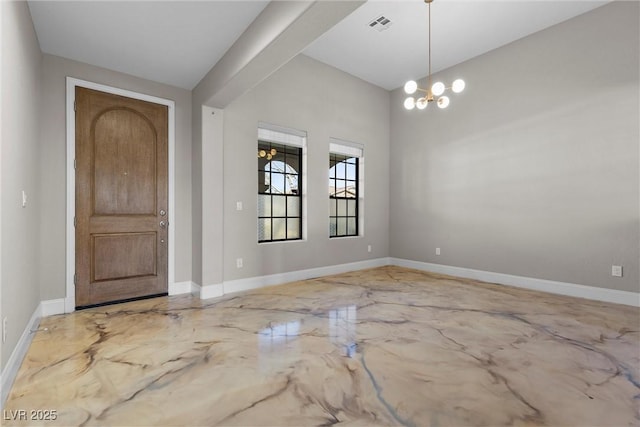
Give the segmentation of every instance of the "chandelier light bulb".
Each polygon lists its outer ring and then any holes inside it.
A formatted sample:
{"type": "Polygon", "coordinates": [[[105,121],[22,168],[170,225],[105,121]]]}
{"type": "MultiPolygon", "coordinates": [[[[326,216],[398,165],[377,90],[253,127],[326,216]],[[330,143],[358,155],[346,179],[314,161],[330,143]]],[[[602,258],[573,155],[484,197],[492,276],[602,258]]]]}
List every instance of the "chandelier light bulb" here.
{"type": "Polygon", "coordinates": [[[415,81],[411,80],[405,83],[404,88],[405,93],[410,95],[416,92],[417,88],[417,84],[415,81]]]}
{"type": "Polygon", "coordinates": [[[412,110],[415,106],[416,105],[415,100],[413,97],[407,97],[404,102],[404,105],[405,109],[410,110],[412,110]]]}
{"type": "Polygon", "coordinates": [[[432,92],[435,96],[439,96],[443,94],[445,90],[445,85],[441,82],[437,82],[433,84],[432,88],[432,92]]]}
{"type": "Polygon", "coordinates": [[[415,104],[418,109],[423,110],[428,107],[428,102],[425,96],[424,98],[419,98],[415,104]]]}
{"type": "Polygon", "coordinates": [[[464,80],[460,79],[457,79],[453,82],[452,87],[452,91],[456,93],[459,93],[463,91],[465,87],[465,83],[464,80]]]}
{"type": "Polygon", "coordinates": [[[450,102],[449,98],[447,96],[443,96],[439,98],[438,97],[437,103],[438,107],[442,109],[447,108],[450,102]]]}

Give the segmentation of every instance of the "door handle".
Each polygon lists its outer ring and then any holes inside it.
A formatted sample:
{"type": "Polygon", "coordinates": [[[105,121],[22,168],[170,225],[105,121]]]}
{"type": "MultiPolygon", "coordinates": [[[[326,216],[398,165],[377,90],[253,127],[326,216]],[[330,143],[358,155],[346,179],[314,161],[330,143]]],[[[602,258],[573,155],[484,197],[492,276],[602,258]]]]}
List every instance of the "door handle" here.
{"type": "Polygon", "coordinates": [[[162,220],[161,222],[160,220],[159,226],[162,228],[166,228],[168,225],[168,221],[166,221],[162,220]]]}

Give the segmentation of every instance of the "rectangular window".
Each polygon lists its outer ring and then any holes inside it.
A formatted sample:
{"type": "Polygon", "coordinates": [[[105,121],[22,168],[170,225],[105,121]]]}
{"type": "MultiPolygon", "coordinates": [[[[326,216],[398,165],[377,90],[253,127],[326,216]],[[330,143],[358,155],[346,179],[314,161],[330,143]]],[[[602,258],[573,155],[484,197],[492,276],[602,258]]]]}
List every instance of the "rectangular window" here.
{"type": "Polygon", "coordinates": [[[278,130],[259,128],[257,153],[258,163],[258,243],[291,240],[299,240],[303,238],[302,209],[302,175],[304,136],[284,133],[278,130]]]}
{"type": "Polygon", "coordinates": [[[340,144],[333,141],[330,145],[329,166],[329,234],[331,238],[338,237],[359,236],[360,166],[360,159],[362,155],[362,149],[349,145],[340,144]]]}

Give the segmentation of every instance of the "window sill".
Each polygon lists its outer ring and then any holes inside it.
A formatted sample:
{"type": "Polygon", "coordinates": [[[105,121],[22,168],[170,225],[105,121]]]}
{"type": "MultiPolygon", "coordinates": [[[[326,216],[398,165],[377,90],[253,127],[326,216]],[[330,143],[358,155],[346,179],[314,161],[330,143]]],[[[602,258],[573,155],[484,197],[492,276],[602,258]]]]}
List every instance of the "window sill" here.
{"type": "Polygon", "coordinates": [[[332,237],[330,236],[328,237],[330,241],[336,240],[353,239],[358,239],[363,237],[362,235],[358,235],[356,236],[338,236],[332,237]]]}
{"type": "Polygon", "coordinates": [[[265,245],[283,244],[294,243],[306,242],[308,240],[304,238],[300,238],[302,239],[288,240],[267,241],[261,242],[257,242],[258,246],[265,245]]]}

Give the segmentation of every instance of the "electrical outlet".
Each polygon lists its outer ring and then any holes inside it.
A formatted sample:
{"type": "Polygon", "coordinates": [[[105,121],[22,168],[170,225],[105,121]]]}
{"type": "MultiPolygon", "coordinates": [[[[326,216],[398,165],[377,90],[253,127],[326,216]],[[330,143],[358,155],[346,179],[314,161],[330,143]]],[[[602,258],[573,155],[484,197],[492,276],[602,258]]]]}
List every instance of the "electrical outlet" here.
{"type": "Polygon", "coordinates": [[[237,258],[236,260],[236,264],[237,268],[242,268],[243,266],[243,259],[241,258],[237,258]]]}
{"type": "Polygon", "coordinates": [[[372,251],[372,246],[370,245],[367,246],[367,250],[370,254],[372,251]]]}
{"type": "Polygon", "coordinates": [[[611,275],[615,277],[622,277],[623,275],[623,267],[621,266],[612,265],[611,275]]]}
{"type": "Polygon", "coordinates": [[[4,319],[3,317],[2,328],[2,341],[3,343],[6,342],[7,332],[7,322],[8,320],[6,316],[4,319]]]}
{"type": "Polygon", "coordinates": [[[25,208],[27,204],[27,195],[25,191],[26,190],[22,190],[22,207],[25,208]]]}
{"type": "Polygon", "coordinates": [[[236,204],[236,210],[238,211],[242,211],[243,209],[243,205],[242,201],[237,201],[236,204]]]}
{"type": "Polygon", "coordinates": [[[441,250],[440,248],[436,248],[435,250],[435,254],[437,255],[441,255],[441,250]]]}

